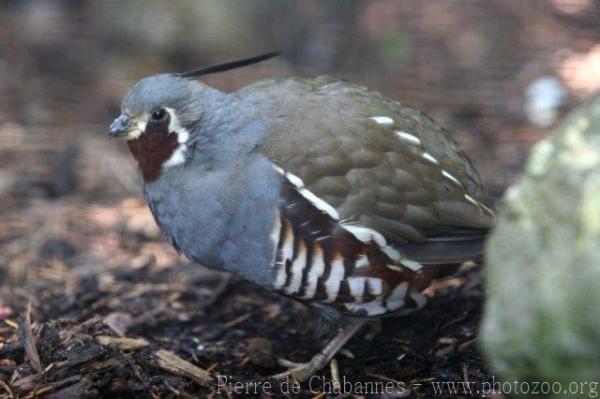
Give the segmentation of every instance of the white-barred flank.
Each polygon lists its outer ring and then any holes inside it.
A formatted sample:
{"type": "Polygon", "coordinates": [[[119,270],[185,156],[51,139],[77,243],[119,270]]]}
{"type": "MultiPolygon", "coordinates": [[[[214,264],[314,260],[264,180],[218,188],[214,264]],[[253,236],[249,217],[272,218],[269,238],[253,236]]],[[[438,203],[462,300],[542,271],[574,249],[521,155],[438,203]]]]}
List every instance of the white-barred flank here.
{"type": "Polygon", "coordinates": [[[327,297],[324,302],[328,302],[329,303],[334,302],[337,297],[340,288],[341,282],[344,278],[345,271],[343,261],[340,257],[336,257],[331,263],[331,268],[329,277],[324,284],[327,297]]]}
{"type": "Polygon", "coordinates": [[[301,288],[302,278],[306,264],[306,248],[303,240],[299,240],[299,245],[297,257],[292,261],[291,280],[287,287],[286,286],[284,291],[288,294],[293,294],[298,292],[301,288]]]}
{"type": "Polygon", "coordinates": [[[403,258],[399,252],[389,244],[384,236],[374,229],[339,221],[339,216],[335,209],[306,189],[301,178],[274,165],[275,170],[287,179],[289,185],[284,188],[292,196],[287,199],[298,202],[294,189],[305,201],[298,205],[320,210],[327,221],[319,220],[320,230],[312,232],[308,230],[314,221],[298,219],[298,215],[293,212],[288,216],[289,209],[284,203],[274,215],[276,219],[271,227],[270,238],[276,250],[273,263],[276,273],[274,288],[285,294],[307,300],[313,299],[361,316],[374,316],[400,311],[405,307],[413,308],[417,300],[411,303],[406,300],[410,292],[409,280],[403,281],[392,287],[375,273],[385,273],[395,272],[406,274],[406,278],[410,278],[412,272],[417,272],[422,268],[419,263],[403,258]],[[342,250],[334,240],[339,240],[341,245],[353,245],[355,250],[342,250]],[[370,257],[378,252],[387,255],[389,264],[379,262],[387,260],[378,256],[370,257]],[[388,271],[377,269],[387,266],[388,271]],[[347,259],[345,253],[353,258],[347,259]]]}
{"type": "Polygon", "coordinates": [[[383,289],[382,280],[378,278],[370,277],[349,277],[347,281],[351,295],[356,299],[356,303],[363,303],[365,295],[377,296],[382,294],[383,289]],[[365,293],[365,284],[367,284],[368,293],[365,293]]]}
{"type": "Polygon", "coordinates": [[[363,254],[360,254],[357,258],[355,262],[355,267],[356,269],[360,269],[365,268],[370,266],[369,261],[367,256],[363,254]]]}
{"type": "MultiPolygon", "coordinates": [[[[286,264],[287,260],[293,260],[293,243],[294,239],[293,230],[289,223],[285,220],[282,226],[284,238],[284,242],[282,243],[278,258],[274,264],[277,269],[277,276],[274,284],[275,288],[279,289],[283,288],[287,279],[286,264]]],[[[277,242],[276,245],[277,246],[281,243],[277,242]]]]}
{"type": "Polygon", "coordinates": [[[380,233],[370,228],[345,224],[343,224],[342,227],[349,232],[356,238],[360,241],[364,243],[369,243],[374,242],[380,247],[381,251],[385,253],[391,260],[397,261],[401,259],[401,256],[399,252],[388,244],[384,236],[380,233]]]}
{"type": "Polygon", "coordinates": [[[412,270],[414,271],[418,271],[422,269],[423,267],[419,262],[413,261],[409,259],[403,259],[399,262],[404,266],[407,267],[412,270]]]}
{"type": "Polygon", "coordinates": [[[321,199],[309,190],[305,188],[303,180],[297,176],[289,172],[286,172],[281,168],[275,165],[274,164],[275,169],[281,174],[285,176],[291,184],[292,184],[297,188],[299,193],[305,198],[311,202],[316,208],[327,214],[334,219],[338,220],[340,216],[336,209],[326,202],[321,199]]]}
{"type": "Polygon", "coordinates": [[[182,126],[181,125],[176,115],[174,110],[171,108],[164,108],[169,114],[169,124],[168,131],[177,134],[178,146],[171,156],[167,161],[163,163],[163,167],[169,167],[179,165],[185,163],[185,153],[187,150],[187,142],[190,136],[189,131],[182,126]]]}
{"type": "Polygon", "coordinates": [[[314,298],[317,288],[318,279],[324,274],[325,268],[324,257],[323,251],[319,242],[314,242],[313,247],[312,266],[309,271],[307,279],[307,285],[305,289],[305,292],[302,298],[307,299],[314,298]]]}

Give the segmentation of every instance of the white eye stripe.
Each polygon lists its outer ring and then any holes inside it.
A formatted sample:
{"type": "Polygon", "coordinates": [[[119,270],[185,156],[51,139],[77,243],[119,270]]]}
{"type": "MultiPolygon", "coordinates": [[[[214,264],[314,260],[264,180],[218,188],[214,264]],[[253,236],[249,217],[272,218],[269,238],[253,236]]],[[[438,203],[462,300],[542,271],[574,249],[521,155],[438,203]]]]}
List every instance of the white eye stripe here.
{"type": "Polygon", "coordinates": [[[165,110],[169,115],[169,126],[168,128],[170,132],[174,132],[177,136],[177,140],[179,144],[177,148],[173,153],[169,159],[163,163],[163,167],[169,167],[179,165],[185,163],[186,158],[185,153],[187,150],[187,146],[186,144],[190,137],[189,131],[182,126],[179,121],[173,108],[165,108],[165,110]]]}

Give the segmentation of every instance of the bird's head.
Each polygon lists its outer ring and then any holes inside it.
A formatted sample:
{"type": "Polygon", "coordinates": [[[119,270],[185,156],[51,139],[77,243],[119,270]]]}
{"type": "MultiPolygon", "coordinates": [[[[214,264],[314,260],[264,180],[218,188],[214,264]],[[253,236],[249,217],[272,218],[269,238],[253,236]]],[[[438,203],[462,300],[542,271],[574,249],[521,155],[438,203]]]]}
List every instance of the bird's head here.
{"type": "Polygon", "coordinates": [[[188,143],[192,131],[202,119],[204,93],[210,88],[198,82],[170,74],[160,74],[144,78],[134,85],[124,98],[121,109],[122,113],[110,126],[109,135],[113,137],[124,137],[127,141],[130,151],[138,162],[144,178],[148,182],[155,180],[159,176],[162,169],[185,163],[188,143]]]}
{"type": "Polygon", "coordinates": [[[146,77],[135,84],[124,97],[121,108],[122,114],[111,124],[108,134],[113,137],[122,137],[126,139],[131,152],[136,159],[146,182],[154,181],[159,177],[162,169],[184,164],[190,155],[189,146],[203,126],[209,123],[204,116],[205,107],[216,102],[220,92],[191,78],[211,73],[223,71],[255,63],[276,56],[276,52],[200,69],[181,74],[159,74],[146,77]]]}

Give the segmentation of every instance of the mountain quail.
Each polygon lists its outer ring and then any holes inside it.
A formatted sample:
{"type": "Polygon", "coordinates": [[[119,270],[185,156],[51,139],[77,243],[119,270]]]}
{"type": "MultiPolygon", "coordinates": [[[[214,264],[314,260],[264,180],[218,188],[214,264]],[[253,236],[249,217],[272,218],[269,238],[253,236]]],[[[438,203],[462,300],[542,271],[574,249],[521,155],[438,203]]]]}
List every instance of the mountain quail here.
{"type": "Polygon", "coordinates": [[[131,88],[122,102],[122,113],[110,126],[109,136],[124,136],[143,176],[145,198],[156,221],[172,245],[189,258],[209,267],[234,273],[265,288],[310,305],[324,317],[339,321],[340,330],[330,343],[307,363],[294,364],[289,371],[273,376],[280,379],[290,375],[301,381],[322,368],[368,319],[388,315],[402,315],[423,307],[426,298],[420,293],[445,266],[457,264],[477,256],[496,216],[487,206],[479,176],[468,159],[448,133],[425,114],[358,85],[329,78],[264,80],[227,94],[191,79],[271,58],[270,54],[181,74],[159,74],[142,79],[131,88]]]}

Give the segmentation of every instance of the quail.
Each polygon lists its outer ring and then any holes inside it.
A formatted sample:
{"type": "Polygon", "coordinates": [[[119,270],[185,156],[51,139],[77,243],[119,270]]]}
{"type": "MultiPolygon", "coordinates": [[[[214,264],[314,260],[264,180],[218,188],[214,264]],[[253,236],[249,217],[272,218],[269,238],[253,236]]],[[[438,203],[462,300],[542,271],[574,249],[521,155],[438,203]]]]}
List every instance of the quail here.
{"type": "Polygon", "coordinates": [[[211,268],[234,273],[265,288],[311,306],[325,319],[338,321],[338,334],[308,362],[291,365],[288,371],[272,376],[280,380],[290,375],[301,381],[322,368],[368,320],[383,316],[404,315],[422,307],[426,301],[421,291],[449,265],[456,265],[478,256],[495,217],[482,190],[481,181],[471,162],[448,133],[425,114],[364,87],[327,77],[264,80],[226,94],[193,78],[254,63],[274,56],[269,54],[179,74],[166,73],[149,76],[136,83],[123,99],[120,116],[111,124],[108,135],[125,138],[130,151],[137,162],[144,181],[144,196],[156,221],[170,243],[188,258],[211,268]]]}

